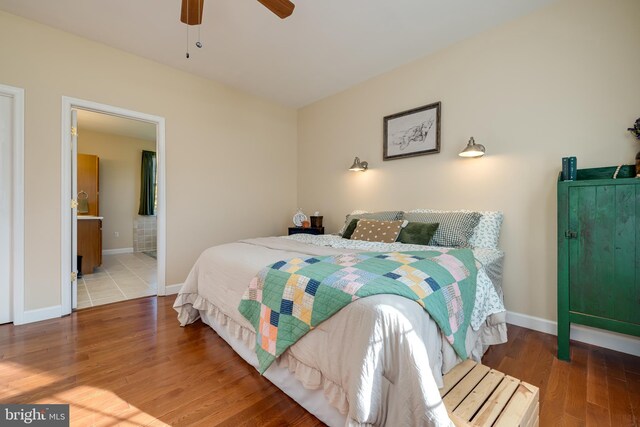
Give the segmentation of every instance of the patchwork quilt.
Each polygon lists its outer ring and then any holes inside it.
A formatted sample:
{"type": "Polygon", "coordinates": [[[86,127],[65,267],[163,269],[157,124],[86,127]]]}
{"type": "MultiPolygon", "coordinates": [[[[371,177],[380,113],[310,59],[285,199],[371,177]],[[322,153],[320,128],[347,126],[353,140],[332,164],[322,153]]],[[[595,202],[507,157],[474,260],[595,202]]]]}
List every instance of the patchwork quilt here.
{"type": "Polygon", "coordinates": [[[262,374],[275,359],[312,329],[350,303],[360,298],[381,294],[394,294],[413,300],[429,313],[460,357],[466,359],[465,339],[475,301],[478,265],[470,249],[442,249],[423,251],[383,252],[352,253],[281,260],[266,267],[253,278],[238,307],[239,311],[254,327],[257,335],[256,352],[262,374]]]}

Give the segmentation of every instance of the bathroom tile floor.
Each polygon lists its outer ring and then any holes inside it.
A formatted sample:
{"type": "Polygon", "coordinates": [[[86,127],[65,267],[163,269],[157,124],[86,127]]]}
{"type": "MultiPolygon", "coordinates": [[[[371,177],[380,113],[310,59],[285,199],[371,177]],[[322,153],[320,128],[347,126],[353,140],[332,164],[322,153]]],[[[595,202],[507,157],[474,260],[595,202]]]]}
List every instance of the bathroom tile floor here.
{"type": "Polygon", "coordinates": [[[93,274],[87,274],[78,280],[78,309],[147,296],[156,295],[157,291],[157,261],[153,258],[142,253],[131,253],[129,254],[107,255],[103,256],[103,265],[95,269],[93,274]]]}

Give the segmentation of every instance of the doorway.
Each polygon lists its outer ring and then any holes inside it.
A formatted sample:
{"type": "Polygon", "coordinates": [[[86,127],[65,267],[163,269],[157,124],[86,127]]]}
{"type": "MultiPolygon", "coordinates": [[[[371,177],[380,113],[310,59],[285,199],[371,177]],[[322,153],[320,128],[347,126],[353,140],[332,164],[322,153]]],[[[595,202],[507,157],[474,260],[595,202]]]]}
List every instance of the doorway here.
{"type": "Polygon", "coordinates": [[[157,294],[157,251],[156,184],[156,124],[85,110],[77,109],[77,169],[74,193],[77,201],[77,221],[76,248],[78,277],[77,304],[74,308],[82,309],[157,294]]]}
{"type": "Polygon", "coordinates": [[[11,322],[22,325],[24,314],[24,209],[23,174],[24,142],[24,89],[0,85],[0,324],[11,322]]]}
{"type": "Polygon", "coordinates": [[[63,315],[73,310],[145,296],[165,294],[165,255],[164,118],[106,105],[64,97],[63,102],[63,151],[72,155],[63,157],[63,198],[69,202],[63,204],[63,256],[62,289],[63,315]],[[151,196],[153,207],[143,210],[140,202],[147,201],[151,196]],[[152,187],[140,185],[147,180],[152,182],[152,187]],[[145,155],[153,159],[145,167],[145,155]]]}

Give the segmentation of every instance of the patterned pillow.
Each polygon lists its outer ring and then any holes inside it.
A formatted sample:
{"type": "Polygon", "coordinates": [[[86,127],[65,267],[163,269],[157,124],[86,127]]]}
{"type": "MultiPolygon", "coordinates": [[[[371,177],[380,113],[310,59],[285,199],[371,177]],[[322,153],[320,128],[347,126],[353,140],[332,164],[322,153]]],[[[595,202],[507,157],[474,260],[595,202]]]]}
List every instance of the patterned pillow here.
{"type": "MultiPolygon", "coordinates": [[[[482,216],[478,224],[474,230],[473,234],[469,240],[469,245],[474,248],[481,248],[498,249],[500,232],[503,221],[503,213],[499,211],[478,211],[482,216]]],[[[461,212],[472,212],[467,210],[447,211],[443,211],[424,209],[417,209],[409,212],[413,213],[423,213],[427,212],[432,213],[461,212]]]]}
{"type": "Polygon", "coordinates": [[[500,231],[503,220],[503,213],[496,211],[485,211],[483,212],[479,212],[482,216],[478,225],[475,229],[473,234],[469,241],[470,245],[475,248],[491,248],[498,249],[500,231]]]}
{"type": "Polygon", "coordinates": [[[352,240],[357,240],[373,242],[391,243],[395,242],[405,222],[401,220],[393,221],[384,221],[360,219],[351,237],[352,240]]]}
{"type": "Polygon", "coordinates": [[[359,219],[355,218],[351,220],[351,221],[347,227],[342,235],[342,237],[346,239],[350,239],[359,221],[359,219]]]}
{"type": "MultiPolygon", "coordinates": [[[[398,220],[402,219],[403,211],[381,211],[383,212],[363,213],[352,213],[346,216],[346,220],[338,234],[343,235],[346,228],[351,222],[352,219],[366,219],[382,221],[391,221],[398,220]]],[[[358,210],[353,212],[359,212],[358,210]]]]}
{"type": "Polygon", "coordinates": [[[481,215],[476,212],[407,212],[404,216],[405,220],[412,222],[439,223],[439,226],[429,245],[451,247],[470,247],[469,240],[474,232],[474,228],[478,225],[481,215]]]}

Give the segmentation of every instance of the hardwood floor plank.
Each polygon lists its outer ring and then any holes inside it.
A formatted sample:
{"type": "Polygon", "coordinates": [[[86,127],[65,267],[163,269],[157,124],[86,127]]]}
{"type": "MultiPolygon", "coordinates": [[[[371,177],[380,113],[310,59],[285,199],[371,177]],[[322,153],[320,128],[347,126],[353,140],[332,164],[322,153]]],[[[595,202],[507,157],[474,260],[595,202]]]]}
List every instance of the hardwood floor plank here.
{"type": "Polygon", "coordinates": [[[607,374],[606,362],[604,354],[598,350],[594,350],[589,353],[587,367],[587,402],[597,405],[604,408],[609,408],[609,399],[606,372],[607,374]]]}
{"type": "Polygon", "coordinates": [[[627,385],[629,393],[631,405],[634,417],[635,423],[640,426],[640,375],[630,371],[626,371],[627,381],[627,385]]]}
{"type": "Polygon", "coordinates": [[[582,345],[574,344],[572,350],[572,358],[569,372],[567,392],[565,398],[565,413],[585,423],[586,421],[587,385],[587,364],[589,353],[588,347],[582,345]]]}
{"type": "Polygon", "coordinates": [[[537,358],[534,363],[534,368],[527,381],[532,384],[538,384],[540,395],[540,402],[544,400],[551,372],[553,359],[555,359],[556,349],[555,345],[556,341],[555,337],[546,334],[536,335],[532,335],[530,336],[541,342],[541,348],[537,358]]]}
{"type": "Polygon", "coordinates": [[[624,381],[626,380],[625,368],[623,364],[622,359],[617,352],[610,351],[605,353],[605,361],[607,369],[607,377],[620,379],[624,381]]]}
{"type": "Polygon", "coordinates": [[[582,427],[585,425],[584,421],[578,419],[570,415],[565,413],[562,417],[561,419],[561,423],[556,425],[567,427],[582,427]]]}
{"type": "Polygon", "coordinates": [[[608,380],[608,387],[610,398],[610,413],[611,425],[617,427],[627,427],[636,426],[632,410],[626,382],[618,378],[610,377],[608,380]]]}
{"type": "MultiPolygon", "coordinates": [[[[540,416],[540,424],[543,426],[550,426],[561,425],[564,412],[564,404],[568,386],[568,382],[570,367],[568,363],[558,360],[556,357],[552,362],[551,374],[547,384],[544,401],[541,401],[540,416]]],[[[534,383],[533,385],[539,385],[534,383]]]]}
{"type": "Polygon", "coordinates": [[[586,427],[611,427],[610,413],[609,412],[608,407],[604,407],[588,402],[586,408],[586,427]]]}
{"type": "Polygon", "coordinates": [[[622,353],[618,353],[619,356],[623,364],[626,373],[630,372],[635,374],[640,375],[640,363],[638,363],[638,358],[634,356],[628,354],[622,353]]]}
{"type": "Polygon", "coordinates": [[[537,365],[543,352],[543,342],[535,332],[531,330],[525,330],[527,331],[523,334],[524,346],[523,354],[517,359],[520,366],[519,380],[531,383],[534,379],[536,372],[537,365]]]}

